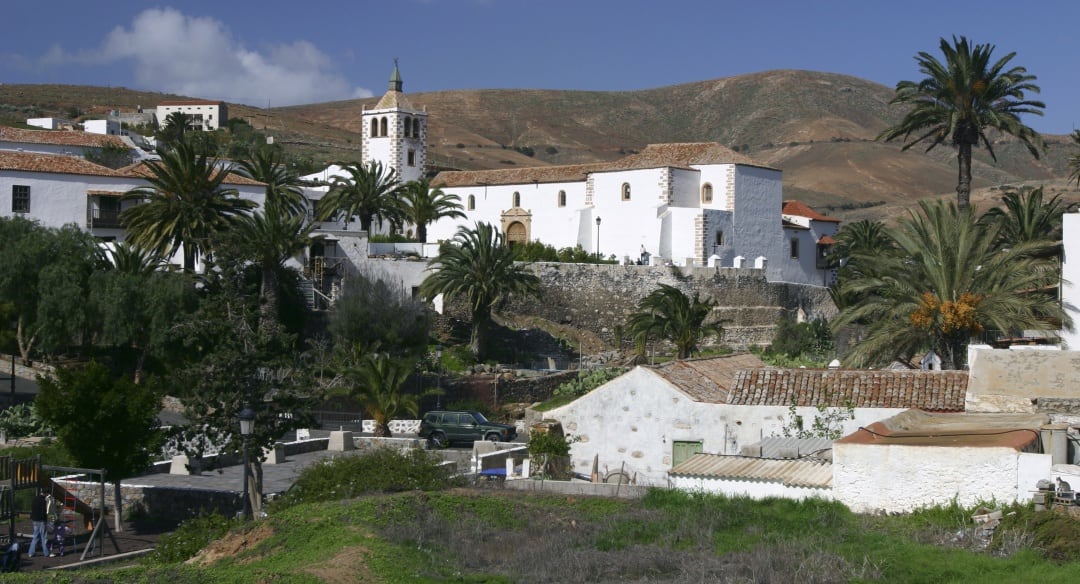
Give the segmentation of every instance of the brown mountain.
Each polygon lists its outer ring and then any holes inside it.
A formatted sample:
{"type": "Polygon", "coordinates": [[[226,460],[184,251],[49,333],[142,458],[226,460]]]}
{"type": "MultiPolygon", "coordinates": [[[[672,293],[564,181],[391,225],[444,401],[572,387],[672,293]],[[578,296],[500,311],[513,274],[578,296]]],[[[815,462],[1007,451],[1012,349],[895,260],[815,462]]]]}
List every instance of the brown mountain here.
{"type": "MultiPolygon", "coordinates": [[[[889,217],[921,197],[954,195],[956,180],[955,151],[941,146],[928,153],[920,145],[902,153],[900,144],[875,142],[876,135],[903,114],[887,104],[894,94],[890,87],[839,74],[784,70],[629,92],[594,92],[546,90],[475,90],[409,94],[410,102],[429,111],[429,162],[440,168],[483,169],[530,165],[580,163],[614,159],[652,143],[715,141],[784,171],[785,194],[847,219],[889,217]]],[[[249,118],[258,129],[265,125],[278,143],[301,150],[321,162],[357,159],[361,111],[378,100],[371,98],[263,110],[240,105],[230,105],[231,116],[249,118]]],[[[996,162],[983,150],[976,152],[973,201],[983,207],[995,203],[1002,185],[1043,184],[1073,200],[1080,195],[1064,182],[1070,143],[1067,136],[1045,136],[1050,149],[1040,160],[1033,159],[1019,143],[1007,137],[994,139],[996,162]]],[[[161,99],[176,97],[121,89],[0,85],[0,118],[16,109],[47,102],[43,96],[32,101],[42,88],[50,88],[48,104],[60,111],[72,105],[91,112],[93,107],[126,109],[154,97],[161,99]]]]}

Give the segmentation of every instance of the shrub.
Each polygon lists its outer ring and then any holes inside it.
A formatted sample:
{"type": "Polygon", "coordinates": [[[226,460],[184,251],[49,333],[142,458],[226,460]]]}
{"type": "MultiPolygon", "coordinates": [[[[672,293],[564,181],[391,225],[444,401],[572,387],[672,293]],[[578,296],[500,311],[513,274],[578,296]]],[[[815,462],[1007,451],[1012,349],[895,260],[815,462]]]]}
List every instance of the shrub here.
{"type": "Polygon", "coordinates": [[[0,414],[0,431],[4,432],[9,440],[22,437],[48,435],[53,433],[45,421],[39,417],[34,404],[22,403],[3,410],[0,414]]]}
{"type": "Polygon", "coordinates": [[[420,450],[410,450],[405,453],[388,448],[379,448],[363,454],[324,460],[303,470],[292,487],[275,503],[275,507],[285,508],[302,503],[348,499],[367,493],[403,491],[417,489],[427,491],[449,488],[454,482],[449,475],[448,468],[441,465],[442,460],[433,454],[420,450]]]}
{"type": "Polygon", "coordinates": [[[207,545],[223,536],[233,527],[239,524],[238,520],[233,520],[216,513],[204,513],[195,518],[182,522],[174,532],[163,536],[158,540],[156,549],[148,559],[151,563],[165,564],[182,562],[194,556],[207,545]]]}
{"type": "Polygon", "coordinates": [[[549,155],[554,155],[558,153],[558,149],[556,147],[552,146],[547,146],[545,149],[545,153],[549,155]]]}

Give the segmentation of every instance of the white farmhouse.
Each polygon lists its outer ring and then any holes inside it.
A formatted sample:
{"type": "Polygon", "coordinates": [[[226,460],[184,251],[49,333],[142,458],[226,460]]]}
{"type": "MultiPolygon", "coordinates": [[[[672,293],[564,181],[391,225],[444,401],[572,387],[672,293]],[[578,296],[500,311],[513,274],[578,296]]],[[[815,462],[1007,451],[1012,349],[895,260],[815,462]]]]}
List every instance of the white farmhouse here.
{"type": "Polygon", "coordinates": [[[163,101],[158,104],[156,115],[158,124],[164,125],[168,116],[173,113],[180,112],[189,116],[192,126],[197,130],[213,131],[222,127],[228,121],[228,111],[226,103],[222,101],[197,100],[179,100],[163,101]]]}
{"type": "Polygon", "coordinates": [[[835,429],[845,434],[911,408],[942,412],[963,411],[967,375],[963,372],[909,371],[905,372],[783,369],[765,368],[758,358],[746,354],[671,362],[654,367],[639,366],[571,403],[547,412],[544,417],[560,421],[565,431],[576,439],[571,454],[574,471],[589,474],[595,456],[602,470],[624,472],[641,484],[668,485],[668,471],[698,452],[735,455],[765,438],[798,429],[792,414],[801,418],[806,429],[828,409],[854,417],[838,416],[835,429]]]}

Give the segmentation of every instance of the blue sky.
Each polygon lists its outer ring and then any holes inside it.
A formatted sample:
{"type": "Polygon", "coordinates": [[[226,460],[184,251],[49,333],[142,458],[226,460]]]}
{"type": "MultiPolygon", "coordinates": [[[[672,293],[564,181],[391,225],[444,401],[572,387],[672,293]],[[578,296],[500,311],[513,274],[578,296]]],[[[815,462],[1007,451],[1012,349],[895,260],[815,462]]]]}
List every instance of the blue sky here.
{"type": "Polygon", "coordinates": [[[995,57],[1017,52],[1013,62],[1037,76],[1047,115],[1025,120],[1041,133],[1067,133],[1080,125],[1080,33],[1080,2],[923,1],[803,1],[481,0],[361,0],[352,2],[217,0],[177,0],[168,5],[140,0],[52,0],[45,2],[16,1],[4,9],[8,25],[0,39],[0,82],[85,84],[136,88],[266,106],[327,101],[383,94],[394,58],[399,58],[406,92],[493,88],[634,90],[777,69],[801,69],[847,74],[892,86],[901,79],[918,79],[914,56],[923,49],[937,55],[939,38],[959,35],[996,46],[995,57]]]}

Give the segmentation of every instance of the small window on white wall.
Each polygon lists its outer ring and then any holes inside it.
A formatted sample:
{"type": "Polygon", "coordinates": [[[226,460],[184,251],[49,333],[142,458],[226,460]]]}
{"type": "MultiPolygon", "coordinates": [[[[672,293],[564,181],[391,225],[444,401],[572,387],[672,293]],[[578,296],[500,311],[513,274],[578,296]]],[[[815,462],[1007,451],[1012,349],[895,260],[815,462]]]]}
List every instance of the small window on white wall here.
{"type": "Polygon", "coordinates": [[[623,183],[621,190],[621,198],[623,201],[627,201],[631,199],[631,188],[629,183],[623,183]]]}
{"type": "Polygon", "coordinates": [[[557,200],[558,207],[566,207],[566,192],[561,190],[558,192],[558,196],[557,200]]]}
{"type": "Polygon", "coordinates": [[[792,259],[799,259],[799,242],[798,238],[793,237],[790,241],[790,255],[792,259]]]}
{"type": "Polygon", "coordinates": [[[514,193],[513,191],[512,202],[512,206],[516,208],[521,206],[521,202],[520,193],[515,191],[514,193]]]}
{"type": "Polygon", "coordinates": [[[701,200],[703,204],[711,204],[713,201],[713,186],[709,183],[707,183],[702,186],[702,191],[701,200]]]}
{"type": "Polygon", "coordinates": [[[416,165],[415,159],[416,155],[415,150],[410,149],[407,153],[407,165],[411,167],[416,165]]]}
{"type": "Polygon", "coordinates": [[[470,194],[469,196],[468,194],[467,205],[467,210],[471,211],[476,209],[475,208],[475,195],[470,194]]]}
{"type": "Polygon", "coordinates": [[[724,246],[724,235],[722,229],[715,232],[714,245],[719,246],[724,246]]]}

